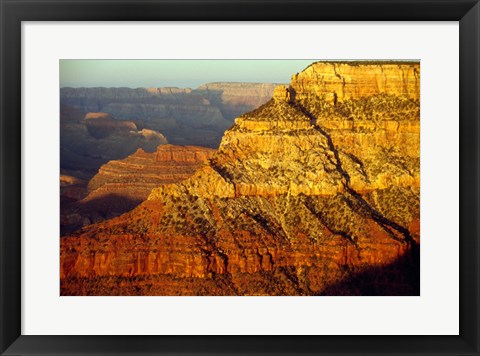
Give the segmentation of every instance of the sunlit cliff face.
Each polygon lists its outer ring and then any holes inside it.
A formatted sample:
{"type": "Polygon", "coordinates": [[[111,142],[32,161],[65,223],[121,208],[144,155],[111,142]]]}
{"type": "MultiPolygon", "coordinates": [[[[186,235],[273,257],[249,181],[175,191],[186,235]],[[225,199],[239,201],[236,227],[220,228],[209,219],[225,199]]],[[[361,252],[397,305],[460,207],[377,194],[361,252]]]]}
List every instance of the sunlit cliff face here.
{"type": "Polygon", "coordinates": [[[419,199],[420,175],[420,107],[419,100],[420,64],[411,62],[317,62],[292,77],[291,85],[277,88],[272,100],[253,111],[238,117],[233,127],[225,133],[218,152],[190,178],[179,183],[156,187],[145,202],[131,212],[120,217],[85,229],[61,241],[62,294],[237,295],[398,294],[418,294],[419,199]]]}

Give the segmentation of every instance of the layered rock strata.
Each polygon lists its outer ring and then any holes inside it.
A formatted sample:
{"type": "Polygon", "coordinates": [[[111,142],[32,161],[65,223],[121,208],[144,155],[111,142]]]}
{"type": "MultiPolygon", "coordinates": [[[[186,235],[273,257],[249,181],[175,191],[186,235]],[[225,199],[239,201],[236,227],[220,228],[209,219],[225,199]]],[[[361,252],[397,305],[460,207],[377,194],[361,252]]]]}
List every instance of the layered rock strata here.
{"type": "Polygon", "coordinates": [[[155,188],[144,203],[132,211],[117,218],[87,228],[61,241],[61,276],[62,294],[117,295],[279,295],[371,294],[417,295],[419,291],[418,257],[420,225],[419,191],[420,187],[419,83],[420,65],[414,62],[317,62],[293,77],[290,86],[277,88],[272,100],[253,111],[237,118],[233,127],[225,133],[218,151],[208,163],[187,180],[155,188]]]}
{"type": "Polygon", "coordinates": [[[208,83],[196,89],[184,88],[108,88],[61,88],[60,93],[61,104],[67,107],[80,109],[85,112],[106,112],[121,120],[141,120],[146,128],[164,133],[171,143],[182,145],[192,144],[216,148],[225,130],[231,126],[233,118],[257,107],[270,99],[275,85],[268,83],[208,83]]]}
{"type": "MultiPolygon", "coordinates": [[[[213,156],[215,150],[208,148],[196,146],[178,146],[168,144],[157,147],[156,151],[151,154],[139,149],[132,155],[122,160],[113,160],[102,166],[99,171],[90,181],[88,185],[89,190],[93,191],[105,185],[112,184],[130,184],[151,185],[153,188],[165,184],[178,182],[189,177],[204,163],[213,156]]],[[[149,196],[147,194],[143,200],[149,196]]]]}
{"type": "Polygon", "coordinates": [[[67,233],[89,224],[118,216],[132,209],[143,201],[147,199],[152,189],[161,185],[179,182],[188,178],[212,156],[215,150],[196,146],[176,146],[167,144],[159,146],[155,152],[149,153],[139,149],[133,154],[122,160],[112,160],[101,167],[99,171],[88,183],[88,193],[86,188],[87,184],[83,184],[74,178],[66,176],[61,176],[62,198],[81,189],[82,195],[76,194],[77,199],[63,202],[61,212],[61,233],[67,233]]]}

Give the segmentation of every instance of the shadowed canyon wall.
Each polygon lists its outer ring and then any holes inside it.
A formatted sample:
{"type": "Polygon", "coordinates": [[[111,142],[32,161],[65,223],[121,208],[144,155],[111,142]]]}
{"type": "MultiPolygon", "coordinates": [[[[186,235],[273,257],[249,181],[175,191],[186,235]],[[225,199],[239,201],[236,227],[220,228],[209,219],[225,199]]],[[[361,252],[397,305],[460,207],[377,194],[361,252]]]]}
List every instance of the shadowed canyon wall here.
{"type": "Polygon", "coordinates": [[[117,120],[111,114],[103,112],[91,112],[85,113],[79,109],[62,105],[60,116],[60,168],[67,174],[78,177],[90,177],[95,174],[101,165],[113,159],[125,158],[140,148],[148,152],[154,152],[158,145],[169,143],[162,133],[145,128],[142,122],[137,120],[117,120]]]}

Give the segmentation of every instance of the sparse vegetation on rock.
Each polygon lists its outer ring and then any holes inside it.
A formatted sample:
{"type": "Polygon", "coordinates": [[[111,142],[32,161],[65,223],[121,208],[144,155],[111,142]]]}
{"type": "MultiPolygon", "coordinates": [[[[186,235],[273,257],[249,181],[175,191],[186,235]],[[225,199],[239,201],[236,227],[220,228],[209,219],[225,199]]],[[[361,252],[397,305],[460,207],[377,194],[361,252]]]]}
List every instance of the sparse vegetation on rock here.
{"type": "Polygon", "coordinates": [[[419,295],[419,201],[420,177],[419,92],[420,70],[418,63],[382,62],[357,63],[339,62],[317,62],[293,77],[290,86],[277,89],[272,100],[253,111],[237,118],[234,127],[224,134],[219,149],[206,165],[185,181],[156,187],[145,202],[127,214],[89,227],[61,240],[61,286],[63,295],[325,295],[419,295]]]}

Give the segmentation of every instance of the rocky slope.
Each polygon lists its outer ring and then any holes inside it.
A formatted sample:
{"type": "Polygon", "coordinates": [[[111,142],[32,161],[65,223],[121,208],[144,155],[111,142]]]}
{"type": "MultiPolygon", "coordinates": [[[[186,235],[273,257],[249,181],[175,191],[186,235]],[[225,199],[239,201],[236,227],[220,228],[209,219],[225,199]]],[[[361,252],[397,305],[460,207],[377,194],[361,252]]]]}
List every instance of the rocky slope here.
{"type": "Polygon", "coordinates": [[[251,83],[213,83],[201,86],[197,89],[163,88],[139,88],[135,89],[127,88],[61,88],[60,93],[61,104],[67,107],[76,108],[86,112],[106,112],[121,120],[141,120],[146,128],[164,133],[171,143],[182,145],[192,144],[216,148],[225,130],[231,126],[233,118],[250,110],[269,100],[272,96],[275,84],[251,83]]]}
{"type": "Polygon", "coordinates": [[[418,295],[419,285],[420,179],[419,91],[420,65],[414,62],[317,62],[293,77],[290,86],[278,86],[272,100],[253,111],[237,118],[233,127],[225,133],[218,151],[209,162],[188,179],[180,183],[164,185],[154,189],[146,201],[132,211],[117,218],[89,227],[61,240],[61,291],[63,295],[282,295],[367,294],[418,295]]]}
{"type": "Polygon", "coordinates": [[[83,226],[120,215],[132,209],[143,201],[147,199],[152,189],[161,185],[179,182],[188,178],[212,156],[215,150],[207,148],[194,146],[176,146],[168,144],[159,146],[155,152],[149,153],[139,149],[133,154],[122,160],[112,160],[102,166],[97,174],[86,184],[84,180],[80,180],[74,177],[65,175],[61,175],[61,229],[62,235],[73,231],[83,226]]]}

